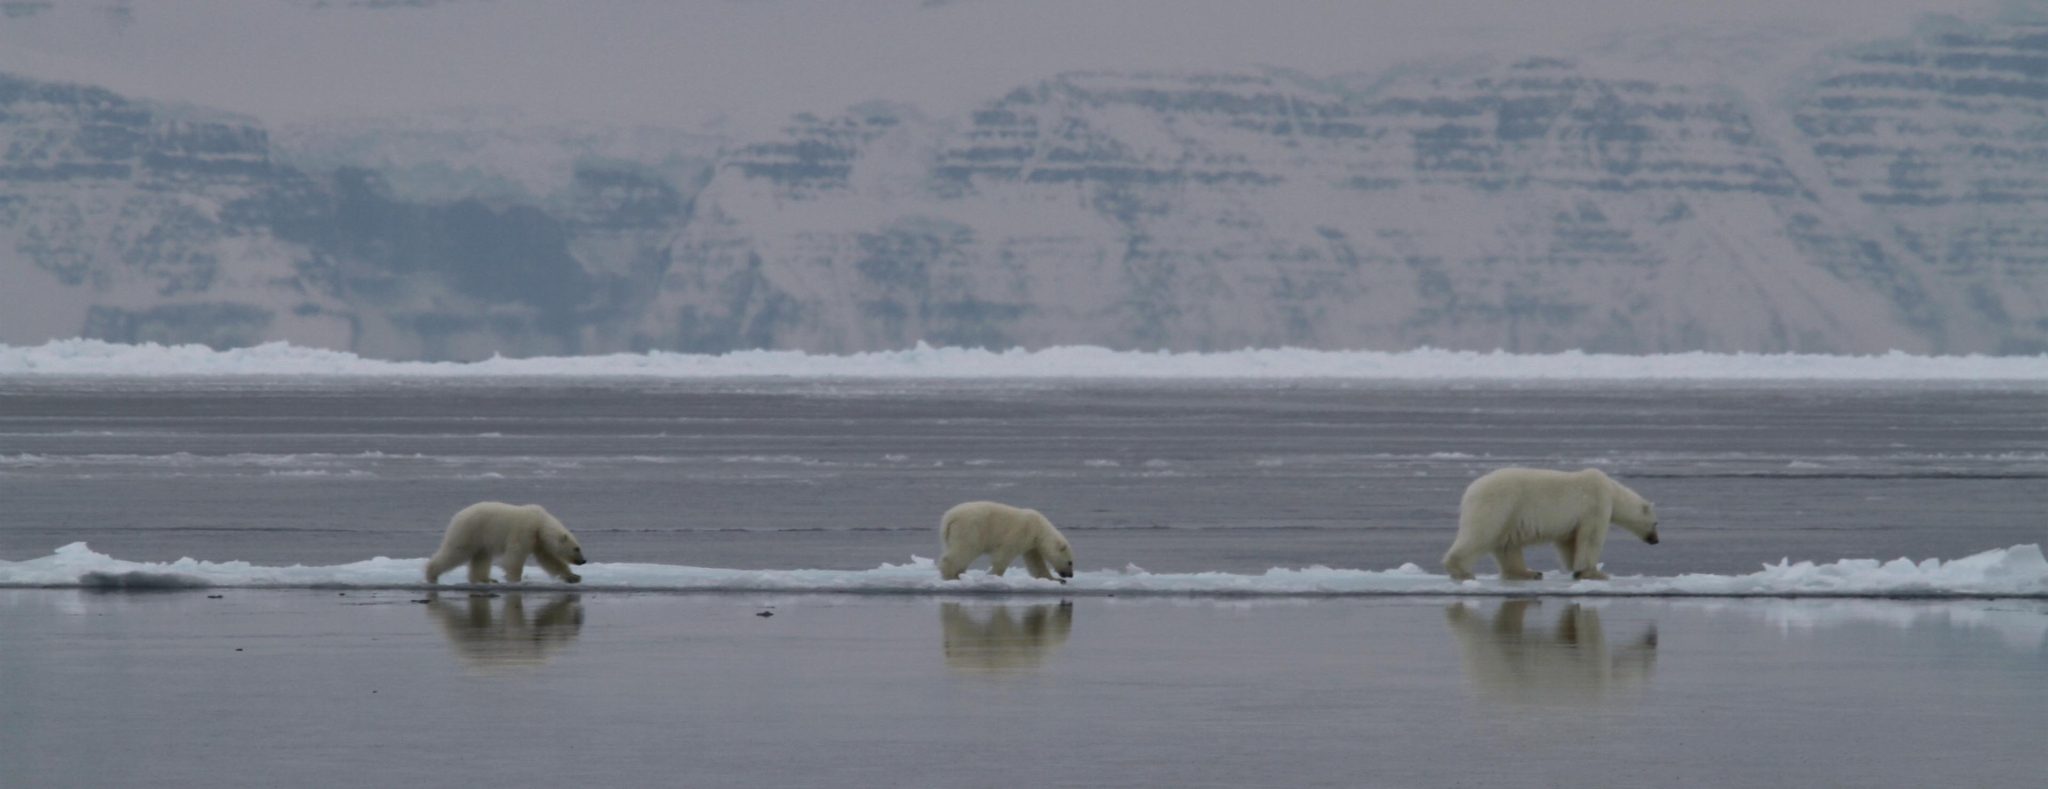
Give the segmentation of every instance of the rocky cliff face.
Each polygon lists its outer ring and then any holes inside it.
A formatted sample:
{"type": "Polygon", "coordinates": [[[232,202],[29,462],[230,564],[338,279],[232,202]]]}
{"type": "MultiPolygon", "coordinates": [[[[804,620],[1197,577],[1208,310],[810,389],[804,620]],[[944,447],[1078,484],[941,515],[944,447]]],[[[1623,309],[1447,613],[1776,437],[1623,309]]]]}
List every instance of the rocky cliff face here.
{"type": "Polygon", "coordinates": [[[1355,92],[1285,74],[1188,76],[1067,75],[993,101],[956,131],[880,111],[794,125],[785,140],[742,148],[703,194],[700,219],[680,235],[678,261],[641,330],[657,344],[725,348],[777,342],[835,351],[898,346],[914,341],[993,345],[1102,342],[1132,347],[1207,350],[1255,346],[1404,348],[1425,345],[1529,350],[1930,350],[1947,348],[1928,322],[1933,306],[1911,260],[1864,260],[1863,226],[1831,214],[1787,160],[1786,142],[1761,133],[1741,98],[1716,89],[1597,77],[1572,63],[1536,59],[1470,78],[1413,78],[1355,92]]]}
{"type": "Polygon", "coordinates": [[[2048,191],[2048,28],[2008,26],[1937,31],[1831,58],[1785,98],[1745,96],[1708,78],[1680,83],[1646,80],[1595,64],[1537,58],[1468,73],[1418,71],[1365,84],[1278,72],[1062,75],[995,97],[965,118],[926,118],[905,107],[869,104],[829,117],[800,116],[773,140],[553,134],[554,148],[514,132],[290,133],[284,146],[247,119],[190,117],[89,88],[0,78],[0,301],[0,342],[76,335],[234,345],[275,338],[409,359],[657,348],[702,351],[763,347],[848,351],[933,344],[999,346],[1080,343],[1193,351],[1262,346],[1622,351],[2037,352],[2048,350],[2048,233],[2029,220],[2048,191]]]}
{"type": "Polygon", "coordinates": [[[1929,34],[1913,44],[1876,47],[1852,55],[1814,87],[1794,113],[1802,150],[1818,162],[1816,190],[1860,231],[1860,248],[1823,259],[1845,270],[1862,270],[1868,280],[1903,288],[1910,274],[1926,300],[1915,325],[1938,348],[2040,353],[2048,341],[2048,227],[2040,220],[2048,203],[2048,25],[1987,30],[1962,28],[1929,34]]]}
{"type": "Polygon", "coordinates": [[[246,344],[280,331],[302,332],[330,343],[349,339],[304,323],[292,309],[309,299],[318,308],[319,296],[299,294],[291,282],[290,259],[262,227],[235,215],[229,207],[262,192],[272,173],[264,130],[240,119],[171,117],[97,88],[31,82],[0,76],[0,136],[6,152],[0,162],[0,295],[8,314],[0,323],[11,342],[80,334],[126,340],[190,339],[219,345],[246,344]]]}
{"type": "Polygon", "coordinates": [[[472,358],[493,353],[554,354],[617,346],[616,326],[666,264],[662,247],[688,206],[672,184],[629,164],[578,163],[550,205],[515,196],[413,198],[399,195],[383,173],[354,167],[310,171],[279,161],[266,129],[246,119],[184,116],[97,89],[0,78],[0,304],[0,342],[30,343],[53,337],[83,336],[126,342],[199,342],[225,348],[276,339],[403,358],[472,358]]]}

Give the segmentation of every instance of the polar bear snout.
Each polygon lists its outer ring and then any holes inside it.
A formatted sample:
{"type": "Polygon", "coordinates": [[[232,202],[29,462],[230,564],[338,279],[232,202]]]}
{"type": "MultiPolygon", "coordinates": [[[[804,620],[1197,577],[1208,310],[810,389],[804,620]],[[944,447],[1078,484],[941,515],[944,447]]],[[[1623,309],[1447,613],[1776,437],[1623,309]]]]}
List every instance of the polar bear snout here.
{"type": "Polygon", "coordinates": [[[1643,538],[1645,542],[1652,545],[1657,545],[1661,540],[1654,524],[1649,531],[1643,538]]]}
{"type": "Polygon", "coordinates": [[[1055,550],[1048,563],[1053,574],[1062,579],[1071,579],[1074,575],[1074,567],[1072,554],[1070,546],[1062,542],[1055,550]]]}

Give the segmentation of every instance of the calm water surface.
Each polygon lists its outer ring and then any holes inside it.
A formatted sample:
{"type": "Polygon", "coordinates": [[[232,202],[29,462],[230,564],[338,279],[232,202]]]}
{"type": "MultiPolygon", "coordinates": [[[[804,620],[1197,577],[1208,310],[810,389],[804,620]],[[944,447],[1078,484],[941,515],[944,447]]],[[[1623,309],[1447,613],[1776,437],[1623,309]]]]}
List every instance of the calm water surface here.
{"type": "MultiPolygon", "coordinates": [[[[382,786],[427,783],[616,786],[2034,786],[2048,769],[2048,604],[2038,602],[1115,599],[1038,600],[503,593],[496,596],[323,591],[108,593],[0,589],[0,786],[382,786]]],[[[1081,567],[1256,572],[1273,566],[1436,567],[1466,482],[1499,465],[1604,468],[1661,505],[1663,544],[1610,543],[1606,560],[1618,574],[1741,573],[1778,558],[1951,557],[2048,538],[2048,392],[2036,387],[974,384],[571,382],[15,381],[0,379],[0,558],[24,560],[77,540],[118,557],[320,564],[430,553],[449,514],[480,498],[544,503],[576,529],[593,559],[757,568],[865,568],[936,552],[936,517],[954,502],[989,497],[1044,509],[1075,542],[1081,567]]]]}
{"type": "MultiPolygon", "coordinates": [[[[1499,466],[1602,467],[1661,505],[1663,544],[1609,543],[1610,569],[1623,573],[1744,572],[1778,559],[1945,557],[2043,540],[2048,523],[2048,390],[1849,386],[1707,387],[1017,383],[911,384],[788,382],[125,382],[0,380],[0,558],[30,558],[78,539],[119,558],[325,563],[429,555],[449,514],[478,499],[544,503],[580,534],[592,559],[755,568],[865,568],[936,552],[936,519],[952,503],[985,497],[1043,509],[1076,542],[1080,567],[1250,571],[1315,564],[1380,570],[1411,561],[1433,569],[1455,528],[1457,496],[1472,478],[1499,466]]],[[[1548,552],[1530,552],[1536,569],[1556,566],[1548,552]]]]}
{"type": "Polygon", "coordinates": [[[1226,601],[1091,599],[1058,602],[808,597],[505,594],[497,597],[313,592],[106,594],[0,590],[0,766],[8,786],[387,786],[460,781],[484,785],[689,786],[1845,786],[2034,786],[2048,766],[2047,604],[2036,602],[1405,600],[1226,601]]]}

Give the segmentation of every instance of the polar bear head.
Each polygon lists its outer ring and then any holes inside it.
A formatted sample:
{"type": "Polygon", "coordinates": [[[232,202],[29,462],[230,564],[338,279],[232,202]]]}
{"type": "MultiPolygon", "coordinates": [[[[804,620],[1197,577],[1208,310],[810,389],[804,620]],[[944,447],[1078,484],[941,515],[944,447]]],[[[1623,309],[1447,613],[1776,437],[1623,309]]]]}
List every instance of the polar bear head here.
{"type": "Polygon", "coordinates": [[[537,535],[537,548],[556,558],[574,565],[582,565],[586,563],[579,541],[559,520],[542,510],[545,519],[537,535]]]}
{"type": "Polygon", "coordinates": [[[1654,505],[1626,486],[1609,479],[1609,483],[1614,490],[1611,518],[1612,523],[1636,535],[1649,544],[1656,544],[1660,541],[1657,529],[1658,522],[1654,505]]]}
{"type": "Polygon", "coordinates": [[[1073,566],[1074,560],[1070,544],[1063,538],[1057,538],[1045,552],[1048,565],[1062,578],[1072,578],[1074,574],[1073,566]]]}
{"type": "Polygon", "coordinates": [[[1070,542],[1042,516],[1034,512],[1043,527],[1037,550],[1050,569],[1062,579],[1072,578],[1074,560],[1070,542]]]}
{"type": "Polygon", "coordinates": [[[557,556],[574,565],[582,565],[586,563],[581,547],[574,535],[565,530],[555,538],[551,548],[557,556]]]}

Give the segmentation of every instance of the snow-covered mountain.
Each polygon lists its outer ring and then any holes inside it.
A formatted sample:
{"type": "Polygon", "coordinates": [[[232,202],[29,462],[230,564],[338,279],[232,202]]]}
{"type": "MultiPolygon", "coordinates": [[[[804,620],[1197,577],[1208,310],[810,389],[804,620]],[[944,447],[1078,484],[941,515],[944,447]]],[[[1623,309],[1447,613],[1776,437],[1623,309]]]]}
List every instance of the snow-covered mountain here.
{"type": "Polygon", "coordinates": [[[1338,76],[1254,67],[1199,72],[1074,71],[1023,84],[955,118],[881,101],[794,119],[774,135],[532,124],[491,115],[272,127],[254,119],[139,101],[92,87],[0,76],[0,343],[70,336],[238,345],[273,338],[400,359],[662,348],[702,351],[763,347],[850,351],[932,344],[1214,349],[1265,346],[1621,351],[2038,352],[2048,349],[2048,230],[2032,219],[2048,201],[2048,25],[1927,25],[1916,37],[1831,51],[1765,96],[1713,74],[1651,75],[1601,61],[1535,57],[1338,76]]]}

